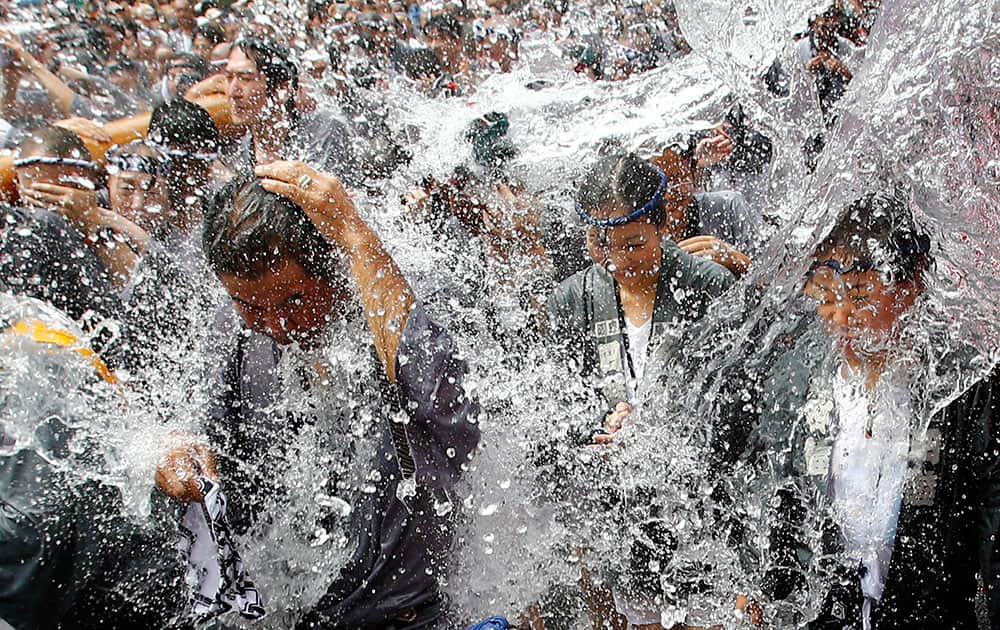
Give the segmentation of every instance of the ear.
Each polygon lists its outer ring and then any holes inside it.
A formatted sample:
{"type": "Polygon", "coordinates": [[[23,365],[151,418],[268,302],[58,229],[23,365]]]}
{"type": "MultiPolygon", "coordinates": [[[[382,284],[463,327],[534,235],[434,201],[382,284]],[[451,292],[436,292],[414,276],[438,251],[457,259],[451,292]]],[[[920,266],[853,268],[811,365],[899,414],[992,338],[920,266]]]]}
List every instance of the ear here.
{"type": "Polygon", "coordinates": [[[601,245],[596,231],[592,229],[588,229],[585,235],[586,250],[589,256],[594,263],[602,265],[605,263],[607,257],[605,249],[601,245]]]}

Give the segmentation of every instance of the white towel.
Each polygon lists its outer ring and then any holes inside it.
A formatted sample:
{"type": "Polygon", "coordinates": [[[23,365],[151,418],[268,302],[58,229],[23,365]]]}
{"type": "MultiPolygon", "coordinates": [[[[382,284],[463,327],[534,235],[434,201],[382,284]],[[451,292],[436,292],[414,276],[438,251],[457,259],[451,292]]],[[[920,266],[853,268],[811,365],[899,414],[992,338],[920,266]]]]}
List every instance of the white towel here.
{"type": "Polygon", "coordinates": [[[188,560],[187,581],[192,590],[192,612],[201,621],[235,610],[244,617],[254,620],[264,616],[265,612],[260,595],[250,578],[234,545],[226,516],[226,498],[218,484],[205,478],[199,478],[198,483],[204,498],[203,502],[190,503],[184,511],[180,521],[178,547],[188,560]]]}

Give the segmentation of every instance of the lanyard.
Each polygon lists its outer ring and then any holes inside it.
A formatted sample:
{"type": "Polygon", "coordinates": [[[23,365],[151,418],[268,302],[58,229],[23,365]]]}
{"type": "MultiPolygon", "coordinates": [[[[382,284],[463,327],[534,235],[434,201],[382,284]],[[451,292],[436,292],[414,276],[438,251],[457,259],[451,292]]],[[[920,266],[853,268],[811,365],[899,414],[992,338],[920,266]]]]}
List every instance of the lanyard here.
{"type": "MultiPolygon", "coordinates": [[[[635,382],[638,380],[630,351],[628,330],[618,284],[613,280],[620,335],[629,372],[632,381],[635,382]]],[[[650,320],[650,329],[649,334],[651,339],[653,330],[653,320],[655,315],[659,292],[658,290],[654,296],[654,302],[653,309],[650,320]]],[[[647,357],[650,348],[653,344],[649,343],[646,350],[647,357]]]]}

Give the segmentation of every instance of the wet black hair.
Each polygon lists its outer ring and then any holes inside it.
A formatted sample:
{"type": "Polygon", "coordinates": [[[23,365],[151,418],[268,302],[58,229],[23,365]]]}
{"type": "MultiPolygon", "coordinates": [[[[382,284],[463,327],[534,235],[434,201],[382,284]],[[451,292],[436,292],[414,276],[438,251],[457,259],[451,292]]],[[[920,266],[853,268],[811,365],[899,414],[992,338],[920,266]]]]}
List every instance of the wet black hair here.
{"type": "Polygon", "coordinates": [[[19,145],[18,157],[39,156],[81,160],[92,160],[92,156],[81,138],[73,132],[63,128],[54,126],[48,126],[29,131],[19,145]]]}
{"type": "Polygon", "coordinates": [[[436,31],[449,36],[454,39],[460,39],[462,32],[461,25],[455,17],[449,14],[445,13],[434,16],[427,21],[423,28],[424,34],[429,35],[436,31]]]}
{"type": "Polygon", "coordinates": [[[813,259],[820,260],[829,255],[835,248],[842,248],[852,253],[854,257],[853,265],[868,265],[877,270],[887,271],[893,281],[904,281],[916,279],[933,263],[930,238],[926,231],[917,223],[900,191],[870,193],[848,205],[841,213],[831,231],[814,251],[813,259]]]}
{"type": "Polygon", "coordinates": [[[185,99],[175,99],[174,101],[157,105],[152,112],[147,136],[153,141],[170,149],[179,150],[189,153],[213,153],[218,150],[220,142],[219,132],[209,113],[199,105],[185,99]]]}
{"type": "Polygon", "coordinates": [[[274,41],[252,34],[244,34],[233,43],[232,47],[241,49],[255,64],[257,69],[265,78],[267,95],[271,96],[275,95],[282,85],[288,84],[289,96],[285,103],[286,111],[290,119],[297,124],[300,116],[295,100],[298,89],[298,69],[291,60],[288,48],[274,41]]]}
{"type": "MultiPolygon", "coordinates": [[[[596,218],[608,218],[611,211],[623,208],[629,212],[639,209],[649,202],[656,194],[661,182],[660,172],[654,165],[633,153],[618,153],[613,155],[602,157],[586,172],[578,189],[576,199],[580,207],[590,215],[596,218]]],[[[661,227],[666,219],[665,207],[662,203],[647,215],[650,222],[661,227]]]]}
{"type": "Polygon", "coordinates": [[[213,195],[205,207],[203,233],[203,248],[210,266],[217,275],[223,273],[245,279],[256,279],[288,257],[296,261],[311,277],[324,279],[338,285],[343,279],[343,268],[333,247],[319,232],[301,208],[288,199],[265,190],[257,177],[250,173],[245,173],[231,180],[213,195]]]}
{"type": "Polygon", "coordinates": [[[225,33],[223,28],[219,24],[212,22],[209,22],[198,25],[193,32],[192,39],[200,35],[210,42],[214,46],[224,42],[225,40],[225,33]]]}
{"type": "MultiPolygon", "coordinates": [[[[176,151],[188,154],[215,154],[220,147],[220,136],[217,128],[208,112],[200,106],[185,99],[175,99],[170,102],[157,105],[152,112],[147,136],[153,143],[170,151],[176,151]]],[[[166,175],[171,205],[181,207],[185,202],[184,197],[193,185],[197,191],[207,185],[211,167],[211,160],[180,155],[171,157],[169,168],[166,175]]]]}

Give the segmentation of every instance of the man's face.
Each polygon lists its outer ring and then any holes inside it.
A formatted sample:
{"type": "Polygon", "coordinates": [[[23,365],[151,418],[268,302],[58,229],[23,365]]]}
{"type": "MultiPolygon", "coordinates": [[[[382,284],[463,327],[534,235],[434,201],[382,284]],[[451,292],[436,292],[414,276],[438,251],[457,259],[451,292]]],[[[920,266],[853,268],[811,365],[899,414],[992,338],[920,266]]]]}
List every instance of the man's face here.
{"type": "Polygon", "coordinates": [[[858,271],[853,269],[855,258],[848,252],[839,248],[816,258],[816,267],[811,273],[804,287],[804,293],[815,302],[817,314],[824,323],[828,334],[851,352],[869,354],[882,348],[891,335],[901,314],[911,307],[916,298],[918,287],[915,281],[889,283],[879,270],[858,271]]]}
{"type": "Polygon", "coordinates": [[[275,266],[266,270],[260,278],[246,279],[227,274],[219,274],[220,279],[232,299],[237,310],[248,328],[268,336],[281,345],[286,345],[295,342],[308,347],[320,337],[341,304],[341,293],[325,279],[311,277],[297,261],[286,256],[275,266]]]}
{"type": "Polygon", "coordinates": [[[266,117],[269,99],[267,93],[266,79],[258,70],[254,61],[247,56],[241,48],[235,46],[230,52],[226,67],[226,71],[228,78],[228,90],[232,108],[233,122],[237,124],[246,124],[259,118],[266,117]]]}
{"type": "Polygon", "coordinates": [[[147,231],[154,231],[167,219],[168,195],[163,181],[150,174],[122,171],[110,177],[109,186],[110,205],[112,210],[147,231]]]}
{"type": "Polygon", "coordinates": [[[587,246],[589,255],[594,262],[606,267],[619,284],[629,284],[637,278],[654,276],[659,270],[661,262],[660,230],[653,224],[641,220],[612,228],[591,227],[587,234],[587,246]]]}
{"type": "Polygon", "coordinates": [[[193,37],[192,48],[192,52],[203,59],[208,60],[210,59],[214,44],[209,40],[200,34],[193,37]]]}

